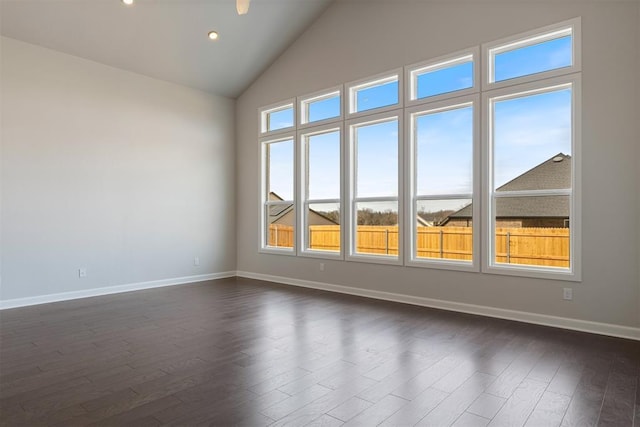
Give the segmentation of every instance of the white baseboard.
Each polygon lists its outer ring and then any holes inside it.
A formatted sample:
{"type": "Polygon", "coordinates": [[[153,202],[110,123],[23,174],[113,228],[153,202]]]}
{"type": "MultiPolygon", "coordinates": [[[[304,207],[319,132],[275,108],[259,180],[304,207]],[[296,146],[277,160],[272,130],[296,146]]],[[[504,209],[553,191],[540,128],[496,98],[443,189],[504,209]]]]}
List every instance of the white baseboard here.
{"type": "Polygon", "coordinates": [[[0,310],[29,306],[48,303],[64,301],[111,294],[141,290],[162,287],[187,284],[236,276],[236,271],[224,272],[158,280],[90,289],[84,290],[60,293],[31,297],[6,300],[0,301],[0,310]]]}
{"type": "Polygon", "coordinates": [[[457,302],[385,292],[325,283],[242,271],[238,271],[237,276],[242,277],[279,283],[365,297],[453,311],[535,324],[598,334],[635,340],[640,340],[640,328],[636,328],[612,324],[608,324],[583,320],[546,315],[457,302]]]}
{"type": "Polygon", "coordinates": [[[640,340],[640,328],[595,322],[492,307],[393,293],[298,279],[241,271],[230,271],[217,273],[158,280],[91,289],[32,297],[7,300],[0,301],[0,310],[91,297],[154,288],[187,284],[236,276],[291,285],[371,298],[466,313],[567,329],[635,340],[640,340]]]}

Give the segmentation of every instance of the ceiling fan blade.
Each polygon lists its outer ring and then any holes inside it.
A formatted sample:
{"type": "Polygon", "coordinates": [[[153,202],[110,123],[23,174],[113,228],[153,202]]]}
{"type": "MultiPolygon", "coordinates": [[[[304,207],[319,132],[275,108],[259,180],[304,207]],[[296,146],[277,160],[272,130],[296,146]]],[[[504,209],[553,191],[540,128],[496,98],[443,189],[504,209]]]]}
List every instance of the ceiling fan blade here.
{"type": "Polygon", "coordinates": [[[249,9],[250,1],[251,0],[236,0],[236,4],[237,12],[239,15],[243,15],[247,13],[249,9]]]}

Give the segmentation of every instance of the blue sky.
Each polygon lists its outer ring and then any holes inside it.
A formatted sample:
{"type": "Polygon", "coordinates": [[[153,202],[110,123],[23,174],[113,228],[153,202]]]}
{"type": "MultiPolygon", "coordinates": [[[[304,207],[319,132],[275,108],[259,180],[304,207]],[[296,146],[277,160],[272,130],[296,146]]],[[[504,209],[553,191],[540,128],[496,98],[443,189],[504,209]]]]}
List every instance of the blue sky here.
{"type": "Polygon", "coordinates": [[[473,132],[473,108],[469,106],[446,111],[418,116],[415,121],[416,131],[416,156],[417,194],[427,196],[449,194],[472,193],[473,132]]]}
{"type": "Polygon", "coordinates": [[[384,84],[362,89],[357,91],[356,102],[357,107],[356,112],[360,112],[391,105],[398,103],[398,81],[393,81],[384,84]]]}
{"type": "Polygon", "coordinates": [[[527,97],[496,102],[494,110],[495,114],[494,127],[495,131],[494,146],[494,182],[496,188],[518,176],[537,165],[559,153],[571,154],[571,92],[568,88],[560,91],[549,92],[527,97]]]}
{"type": "Polygon", "coordinates": [[[356,197],[394,197],[398,195],[398,120],[379,123],[358,127],[356,131],[357,146],[356,163],[356,197]]]}
{"type": "Polygon", "coordinates": [[[461,90],[473,87],[473,62],[469,61],[464,63],[445,68],[424,73],[417,76],[417,89],[416,94],[418,99],[461,90]]]}
{"type": "Polygon", "coordinates": [[[572,65],[571,44],[571,36],[565,36],[542,43],[537,44],[522,48],[504,52],[496,55],[495,62],[495,81],[501,81],[525,75],[533,74],[552,69],[566,67],[572,65]]]}
{"type": "Polygon", "coordinates": [[[294,144],[293,140],[287,140],[285,141],[268,144],[267,149],[268,155],[269,187],[266,192],[274,192],[284,200],[293,200],[294,188],[294,144]]]}
{"type": "Polygon", "coordinates": [[[308,166],[309,185],[308,186],[308,195],[309,199],[340,199],[340,136],[338,131],[334,131],[327,133],[315,135],[308,138],[309,161],[308,166]]]}
{"type": "Polygon", "coordinates": [[[339,95],[333,97],[309,103],[308,108],[308,122],[314,122],[326,119],[337,117],[340,115],[340,99],[339,95]]]}
{"type": "MultiPolygon", "coordinates": [[[[495,167],[494,184],[498,187],[558,153],[571,154],[571,93],[568,88],[551,92],[500,101],[494,104],[494,155],[495,167]]],[[[465,107],[416,117],[417,191],[420,196],[471,193],[472,137],[472,107],[465,107]]],[[[356,189],[358,197],[397,197],[398,163],[397,159],[398,125],[397,120],[357,127],[357,150],[356,189]]],[[[571,65],[571,38],[567,36],[539,44],[496,55],[495,74],[497,81],[571,65]]],[[[314,199],[339,198],[339,136],[335,133],[315,136],[310,139],[309,196],[314,199]]],[[[473,78],[471,61],[418,75],[417,97],[426,97],[471,87],[473,78]]],[[[271,190],[286,198],[293,197],[293,142],[279,143],[271,151],[271,190]]],[[[397,81],[378,86],[364,89],[357,92],[358,112],[397,103],[397,81]]],[[[309,111],[310,121],[334,117],[339,109],[338,97],[310,104],[309,111]]],[[[292,111],[271,112],[271,125],[284,127],[293,125],[292,111]]],[[[438,210],[467,203],[462,201],[422,203],[423,207],[438,210]]],[[[383,210],[392,206],[388,203],[370,207],[383,210]]]]}

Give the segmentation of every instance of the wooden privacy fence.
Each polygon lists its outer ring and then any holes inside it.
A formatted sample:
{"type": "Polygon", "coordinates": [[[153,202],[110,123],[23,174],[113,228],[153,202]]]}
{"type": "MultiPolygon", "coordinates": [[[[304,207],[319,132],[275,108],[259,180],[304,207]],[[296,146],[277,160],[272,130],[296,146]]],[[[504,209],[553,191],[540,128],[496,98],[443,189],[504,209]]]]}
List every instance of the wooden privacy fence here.
{"type": "Polygon", "coordinates": [[[496,250],[496,261],[500,263],[506,263],[563,267],[569,267],[570,253],[570,228],[497,228],[495,244],[496,250]]]}
{"type": "MultiPolygon", "coordinates": [[[[569,267],[570,228],[496,228],[496,262],[501,263],[564,267],[569,267]]],[[[458,260],[472,260],[472,227],[417,227],[416,252],[417,257],[458,260]]],[[[398,255],[398,226],[359,226],[356,237],[356,249],[358,253],[390,255],[398,255]]],[[[340,250],[340,225],[319,226],[310,226],[310,249],[336,251],[340,250]]],[[[293,227],[271,224],[269,231],[269,246],[293,247],[293,227]]]]}

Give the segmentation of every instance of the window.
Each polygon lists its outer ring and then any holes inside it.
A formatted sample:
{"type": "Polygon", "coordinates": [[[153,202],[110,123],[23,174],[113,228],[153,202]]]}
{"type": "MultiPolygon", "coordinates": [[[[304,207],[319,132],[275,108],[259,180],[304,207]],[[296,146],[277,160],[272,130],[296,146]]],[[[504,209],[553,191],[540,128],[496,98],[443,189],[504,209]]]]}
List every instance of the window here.
{"type": "Polygon", "coordinates": [[[329,92],[323,92],[305,97],[300,101],[300,125],[313,125],[333,119],[340,119],[342,110],[341,105],[341,89],[336,89],[329,92]]]}
{"type": "Polygon", "coordinates": [[[411,201],[409,221],[412,232],[410,241],[411,265],[433,265],[444,263],[450,267],[456,265],[464,269],[477,268],[474,258],[474,250],[478,241],[473,232],[474,220],[479,209],[473,203],[476,184],[476,124],[475,113],[477,102],[474,96],[463,103],[443,102],[415,108],[410,112],[410,176],[411,201]]]}
{"type": "Polygon", "coordinates": [[[565,227],[572,217],[572,172],[574,168],[572,119],[574,115],[573,101],[574,83],[570,82],[549,86],[549,82],[545,82],[541,87],[519,92],[497,93],[489,98],[489,113],[492,124],[490,136],[490,154],[492,161],[490,193],[490,216],[493,236],[491,266],[538,266],[542,269],[562,269],[571,272],[571,240],[570,229],[565,227]]]}
{"type": "Polygon", "coordinates": [[[267,107],[261,111],[261,133],[267,133],[290,129],[294,127],[295,123],[295,117],[294,104],[291,102],[286,104],[277,106],[272,108],[267,107]]]}
{"type": "Polygon", "coordinates": [[[517,37],[487,50],[495,68],[493,77],[496,82],[512,79],[512,84],[485,91],[483,95],[487,122],[485,130],[487,150],[485,168],[487,188],[485,216],[487,245],[489,252],[485,258],[485,272],[579,280],[579,240],[580,236],[579,185],[579,142],[578,133],[580,74],[571,72],[580,66],[572,60],[577,56],[573,49],[577,22],[571,21],[528,38],[517,37]],[[555,77],[549,77],[547,71],[553,71],[555,77]]]}
{"type": "Polygon", "coordinates": [[[341,227],[342,220],[341,193],[341,157],[342,148],[341,139],[341,127],[332,127],[315,129],[299,135],[304,156],[301,163],[303,190],[302,222],[304,226],[303,239],[301,246],[306,254],[341,255],[342,240],[341,227]]]}
{"type": "Polygon", "coordinates": [[[295,238],[295,204],[294,157],[295,147],[294,142],[295,138],[291,135],[279,139],[263,141],[262,146],[263,157],[262,224],[262,248],[293,254],[295,238]]]}
{"type": "Polygon", "coordinates": [[[408,92],[408,104],[413,104],[423,100],[431,102],[435,100],[454,95],[458,97],[478,90],[475,75],[477,74],[475,57],[477,57],[477,49],[472,49],[455,55],[413,65],[407,68],[408,92]]]}
{"type": "Polygon", "coordinates": [[[352,114],[368,112],[372,110],[376,110],[381,111],[396,108],[401,102],[400,72],[398,72],[349,84],[348,86],[349,100],[349,113],[352,114]]]}
{"type": "Polygon", "coordinates": [[[349,208],[348,213],[351,233],[349,241],[350,247],[349,254],[352,259],[370,260],[383,259],[396,263],[400,260],[401,224],[401,217],[399,169],[399,162],[402,158],[400,144],[401,116],[398,112],[394,114],[372,116],[349,122],[349,169],[351,173],[349,191],[349,208]]]}
{"type": "Polygon", "coordinates": [[[580,102],[581,56],[580,18],[442,56],[260,109],[260,139],[262,151],[261,251],[344,260],[580,281],[580,102]]]}
{"type": "Polygon", "coordinates": [[[578,18],[570,21],[492,43],[485,46],[484,50],[487,61],[487,84],[497,87],[514,83],[518,83],[580,71],[579,42],[580,42],[579,23],[578,18]]]}

